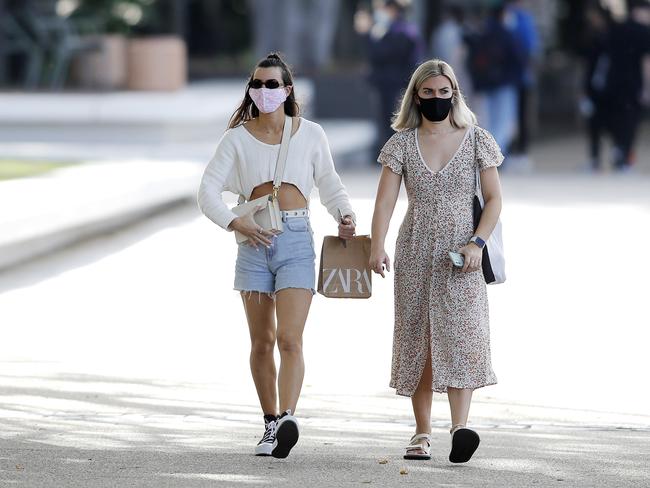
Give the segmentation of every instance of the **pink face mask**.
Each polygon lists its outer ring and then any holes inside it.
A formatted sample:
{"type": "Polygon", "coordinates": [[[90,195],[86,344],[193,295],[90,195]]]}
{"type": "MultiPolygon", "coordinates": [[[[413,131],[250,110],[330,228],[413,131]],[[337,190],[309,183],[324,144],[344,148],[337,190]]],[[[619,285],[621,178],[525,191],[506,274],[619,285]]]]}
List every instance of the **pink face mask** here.
{"type": "Polygon", "coordinates": [[[284,101],[288,98],[284,87],[280,87],[275,89],[269,89],[265,87],[256,89],[254,88],[249,88],[249,94],[260,112],[265,113],[271,113],[277,110],[284,101]]]}

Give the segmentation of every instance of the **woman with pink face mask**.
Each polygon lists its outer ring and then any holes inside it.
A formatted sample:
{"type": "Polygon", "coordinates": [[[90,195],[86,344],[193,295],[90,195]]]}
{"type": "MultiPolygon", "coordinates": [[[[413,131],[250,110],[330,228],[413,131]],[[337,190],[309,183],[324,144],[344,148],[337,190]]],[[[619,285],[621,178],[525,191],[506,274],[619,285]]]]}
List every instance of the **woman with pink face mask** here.
{"type": "Polygon", "coordinates": [[[355,235],[355,216],[347,193],[335,169],[326,136],[320,125],[300,117],[294,93],[291,71],[278,54],[272,53],[258,63],[247,84],[244,99],[232,117],[203,176],[198,195],[198,203],[203,213],[216,224],[229,231],[235,230],[248,237],[248,242],[239,244],[235,272],[234,289],[240,291],[251,337],[250,367],[264,416],[265,432],[255,449],[256,455],[286,458],[298,439],[299,433],[295,412],[304,376],[302,336],[315,288],[315,248],[309,214],[309,196],[314,185],[318,187],[321,202],[338,224],[338,236],[347,240],[355,235]],[[279,236],[266,231],[254,221],[253,212],[238,218],[222,201],[222,191],[229,191],[243,196],[249,201],[272,194],[274,176],[285,120],[293,120],[285,171],[278,195],[284,230],[279,236]],[[281,360],[278,376],[274,361],[274,349],[277,341],[281,360]]]}

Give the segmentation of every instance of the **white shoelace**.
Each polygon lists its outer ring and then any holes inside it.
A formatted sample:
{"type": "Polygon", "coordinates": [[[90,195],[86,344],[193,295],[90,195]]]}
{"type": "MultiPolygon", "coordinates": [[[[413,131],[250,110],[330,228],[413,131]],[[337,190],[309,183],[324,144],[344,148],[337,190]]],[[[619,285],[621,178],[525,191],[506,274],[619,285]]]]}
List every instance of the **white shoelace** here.
{"type": "Polygon", "coordinates": [[[267,423],[264,435],[260,442],[260,444],[265,443],[270,443],[274,441],[275,434],[276,432],[276,428],[277,422],[275,421],[271,421],[267,423]]]}

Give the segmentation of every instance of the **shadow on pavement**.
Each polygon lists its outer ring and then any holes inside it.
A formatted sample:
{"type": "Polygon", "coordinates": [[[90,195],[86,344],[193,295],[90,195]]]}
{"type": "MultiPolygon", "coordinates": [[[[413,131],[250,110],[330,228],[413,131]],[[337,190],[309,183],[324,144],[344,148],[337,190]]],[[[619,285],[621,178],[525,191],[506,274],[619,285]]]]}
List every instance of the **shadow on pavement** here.
{"type": "MultiPolygon", "coordinates": [[[[225,396],[219,384],[180,382],[73,373],[20,375],[0,375],[2,414],[0,425],[0,480],[32,486],[245,486],[346,486],[355,485],[394,486],[398,483],[433,482],[440,486],[546,486],[563,483],[569,486],[640,486],[649,474],[645,461],[650,453],[647,431],[533,425],[525,428],[478,426],[483,445],[468,465],[452,465],[446,461],[449,445],[448,428],[434,422],[431,462],[404,461],[400,456],[412,429],[405,410],[399,417],[388,408],[382,417],[381,398],[374,398],[377,408],[370,412],[353,412],[347,396],[329,397],[328,408],[318,408],[318,403],[307,401],[300,413],[302,440],[287,461],[253,457],[252,449],[262,432],[257,406],[225,396]]],[[[3,362],[5,372],[11,369],[11,362],[3,362]]]]}

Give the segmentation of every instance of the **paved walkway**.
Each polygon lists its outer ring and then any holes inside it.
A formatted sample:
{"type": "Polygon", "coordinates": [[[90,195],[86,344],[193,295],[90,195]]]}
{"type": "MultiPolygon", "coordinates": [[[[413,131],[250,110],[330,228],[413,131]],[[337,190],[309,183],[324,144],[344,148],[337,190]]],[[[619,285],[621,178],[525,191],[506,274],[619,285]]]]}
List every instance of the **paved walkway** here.
{"type": "Polygon", "coordinates": [[[128,160],[69,166],[39,177],[15,179],[0,182],[0,206],[3,210],[0,214],[0,270],[71,244],[79,240],[120,228],[162,209],[189,199],[195,194],[202,170],[199,165],[182,161],[170,162],[132,161],[128,160]]]}
{"type": "MultiPolygon", "coordinates": [[[[171,141],[166,139],[154,140],[154,136],[148,135],[146,129],[138,128],[115,128],[109,137],[95,139],[88,135],[86,139],[70,139],[70,134],[79,133],[74,129],[67,129],[67,137],[61,137],[54,140],[49,140],[50,128],[37,129],[29,141],[14,140],[10,141],[0,141],[0,158],[12,158],[24,160],[83,161],[112,161],[124,159],[129,160],[135,159],[161,161],[190,161],[205,165],[212,156],[223,129],[220,125],[208,129],[211,134],[193,139],[171,141]]],[[[326,132],[333,151],[339,155],[337,161],[343,167],[349,159],[353,163],[359,163],[358,153],[371,145],[374,137],[374,129],[371,122],[362,120],[320,121],[326,132]]],[[[102,130],[99,125],[95,130],[102,130]]]]}

